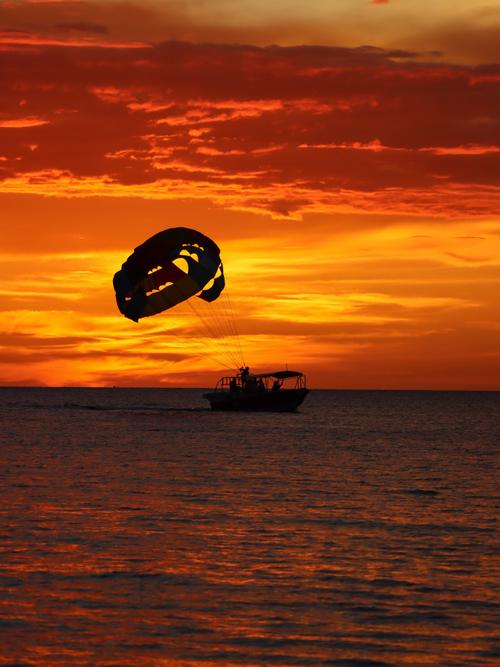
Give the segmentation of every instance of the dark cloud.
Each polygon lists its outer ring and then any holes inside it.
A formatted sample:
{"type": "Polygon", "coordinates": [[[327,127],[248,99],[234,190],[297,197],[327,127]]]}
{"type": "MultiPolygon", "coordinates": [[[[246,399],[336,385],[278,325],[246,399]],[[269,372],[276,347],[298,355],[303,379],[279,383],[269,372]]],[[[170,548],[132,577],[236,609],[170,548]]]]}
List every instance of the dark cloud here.
{"type": "MultiPolygon", "coordinates": [[[[213,377],[214,371],[210,371],[203,373],[196,372],[193,368],[193,371],[171,373],[164,370],[135,373],[129,371],[115,372],[110,371],[101,373],[96,372],[94,378],[94,383],[99,386],[115,387],[120,388],[138,388],[159,387],[168,388],[169,386],[173,387],[177,390],[183,383],[185,386],[208,387],[213,387],[213,377]]],[[[215,371],[220,373],[220,368],[215,371]]]]}
{"type": "Polygon", "coordinates": [[[6,33],[8,35],[15,35],[20,37],[24,36],[28,36],[35,33],[31,33],[27,31],[23,31],[16,28],[9,28],[7,27],[3,28],[2,26],[2,33],[6,33]]]}
{"type": "Polygon", "coordinates": [[[56,348],[60,349],[73,347],[79,344],[93,342],[96,338],[89,336],[63,336],[41,337],[31,334],[20,332],[11,333],[0,331],[0,341],[1,345],[11,348],[25,349],[28,345],[32,349],[42,349],[47,351],[47,354],[50,354],[50,348],[56,348]]]}
{"type": "MultiPolygon", "coordinates": [[[[97,336],[78,335],[58,336],[47,336],[19,332],[9,333],[0,331],[0,345],[6,347],[0,351],[0,364],[18,364],[48,362],[55,358],[60,359],[78,361],[86,360],[90,362],[113,358],[117,354],[112,350],[102,349],[102,343],[97,336]],[[82,352],[81,345],[86,345],[87,349],[82,352]]],[[[148,352],[142,349],[120,349],[119,357],[125,359],[136,359],[139,354],[141,359],[154,361],[159,363],[166,362],[179,362],[191,357],[186,354],[173,352],[153,351],[148,352]]]]}
{"type": "Polygon", "coordinates": [[[15,380],[10,379],[7,381],[4,379],[0,379],[1,386],[20,387],[44,387],[49,385],[43,382],[38,378],[24,375],[22,377],[14,379],[15,380]]]}
{"type": "MultiPolygon", "coordinates": [[[[77,349],[72,350],[60,349],[56,346],[36,349],[37,346],[31,342],[28,348],[16,350],[12,349],[4,351],[0,351],[0,364],[14,364],[49,362],[56,357],[59,360],[82,361],[99,361],[105,359],[112,359],[115,355],[109,352],[97,350],[91,350],[82,352],[77,349]]],[[[128,351],[121,351],[120,356],[125,361],[128,359],[137,359],[138,355],[143,360],[153,360],[159,363],[168,361],[171,362],[176,362],[184,360],[189,357],[181,354],[169,353],[144,354],[139,351],[132,352],[128,351]]]]}
{"type": "Polygon", "coordinates": [[[420,20],[424,10],[415,2],[413,7],[402,7],[405,3],[390,3],[395,11],[384,11],[385,0],[366,0],[366,5],[351,12],[334,11],[330,14],[312,11],[308,18],[293,11],[267,16],[267,20],[256,21],[244,10],[227,12],[228,3],[216,0],[211,3],[200,3],[195,0],[180,2],[158,2],[153,0],[100,2],[96,0],[60,0],[56,2],[0,2],[0,24],[19,30],[25,30],[47,36],[54,35],[60,37],[59,25],[107,27],[116,40],[155,42],[173,39],[203,43],[246,43],[264,46],[271,44],[318,44],[355,46],[373,41],[379,46],[388,46],[403,50],[427,51],[429,57],[437,57],[432,52],[441,52],[462,62],[496,62],[500,60],[498,10],[492,6],[473,6],[467,11],[447,12],[436,10],[425,23],[420,20]],[[370,3],[381,6],[370,8],[370,3]]]}
{"type": "Polygon", "coordinates": [[[58,23],[55,27],[62,30],[67,30],[95,34],[102,34],[100,35],[108,34],[108,29],[106,26],[94,23],[86,22],[77,22],[75,23],[58,23]]]}

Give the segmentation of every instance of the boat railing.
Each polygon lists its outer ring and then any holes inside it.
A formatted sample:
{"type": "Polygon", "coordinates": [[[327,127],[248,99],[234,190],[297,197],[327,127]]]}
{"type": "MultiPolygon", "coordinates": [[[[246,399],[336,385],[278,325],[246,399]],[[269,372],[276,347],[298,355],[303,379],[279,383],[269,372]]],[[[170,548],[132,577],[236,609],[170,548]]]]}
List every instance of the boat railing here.
{"type": "Polygon", "coordinates": [[[305,389],[306,387],[306,377],[303,375],[299,375],[296,377],[295,388],[298,389],[305,389]]]}
{"type": "Polygon", "coordinates": [[[243,386],[242,381],[240,376],[228,376],[220,379],[215,387],[215,391],[235,391],[242,390],[243,386]]]}
{"type": "Polygon", "coordinates": [[[241,375],[222,377],[218,382],[215,388],[215,392],[247,391],[245,392],[264,391],[269,392],[290,389],[306,389],[306,379],[304,375],[298,374],[299,375],[283,378],[268,376],[250,375],[244,379],[241,375]]]}

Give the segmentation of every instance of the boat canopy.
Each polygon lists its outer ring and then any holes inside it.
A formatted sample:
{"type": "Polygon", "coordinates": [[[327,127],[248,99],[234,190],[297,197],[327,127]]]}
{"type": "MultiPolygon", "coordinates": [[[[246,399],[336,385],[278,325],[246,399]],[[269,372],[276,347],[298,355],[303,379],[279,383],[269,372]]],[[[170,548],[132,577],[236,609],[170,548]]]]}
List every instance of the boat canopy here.
{"type": "Polygon", "coordinates": [[[265,378],[272,377],[278,379],[283,379],[302,376],[303,374],[300,372],[288,370],[284,370],[282,371],[278,371],[269,373],[253,374],[252,372],[251,376],[257,378],[265,378]]]}

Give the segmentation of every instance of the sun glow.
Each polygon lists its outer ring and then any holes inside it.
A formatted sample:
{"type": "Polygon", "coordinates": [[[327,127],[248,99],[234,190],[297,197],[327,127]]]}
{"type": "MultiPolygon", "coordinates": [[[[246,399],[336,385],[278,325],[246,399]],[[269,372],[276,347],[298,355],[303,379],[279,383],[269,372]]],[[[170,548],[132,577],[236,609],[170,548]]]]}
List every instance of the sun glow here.
{"type": "MultiPolygon", "coordinates": [[[[181,3],[114,4],[64,1],[1,3],[0,16],[10,28],[0,34],[0,59],[4,73],[0,127],[1,284],[0,373],[1,383],[129,385],[213,384],[214,373],[243,359],[258,367],[292,364],[308,373],[315,386],[497,388],[499,374],[497,286],[500,272],[500,217],[498,114],[499,57],[495,18],[478,2],[432,3],[368,2],[321,4],[275,3],[243,2],[181,3]],[[137,323],[124,320],[117,308],[111,279],[134,249],[158,231],[175,226],[192,227],[214,239],[221,249],[226,288],[213,304],[197,298],[137,323]]],[[[150,295],[172,286],[167,269],[151,270],[144,283],[150,295]]],[[[188,248],[173,264],[184,273],[202,254],[188,248]]],[[[203,287],[209,291],[220,273],[203,287]]]]}

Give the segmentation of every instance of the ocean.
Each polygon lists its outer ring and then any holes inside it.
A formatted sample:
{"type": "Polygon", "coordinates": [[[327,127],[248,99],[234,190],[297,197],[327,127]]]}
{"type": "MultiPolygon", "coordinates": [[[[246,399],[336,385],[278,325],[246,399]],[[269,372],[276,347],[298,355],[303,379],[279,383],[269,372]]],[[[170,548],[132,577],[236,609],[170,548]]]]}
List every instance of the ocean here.
{"type": "Polygon", "coordinates": [[[500,435],[500,392],[312,391],[297,414],[215,413],[208,410],[201,390],[4,388],[0,390],[0,515],[0,666],[84,666],[115,667],[248,666],[292,666],[389,667],[411,666],[476,667],[500,664],[498,540],[496,524],[498,505],[496,468],[500,435]]]}

